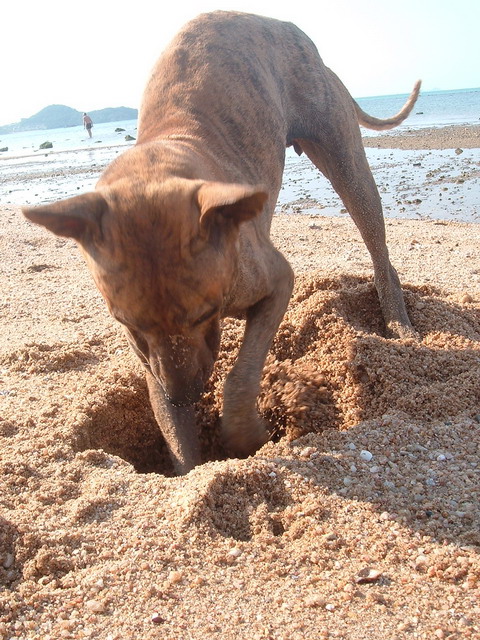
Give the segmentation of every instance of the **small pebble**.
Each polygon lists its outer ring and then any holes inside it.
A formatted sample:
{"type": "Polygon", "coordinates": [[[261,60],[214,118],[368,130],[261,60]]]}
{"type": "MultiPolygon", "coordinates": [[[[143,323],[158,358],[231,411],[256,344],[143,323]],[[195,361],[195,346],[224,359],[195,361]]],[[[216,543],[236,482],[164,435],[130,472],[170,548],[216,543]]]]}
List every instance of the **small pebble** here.
{"type": "Polygon", "coordinates": [[[317,595],[311,595],[313,596],[308,596],[305,601],[306,606],[311,608],[318,607],[323,607],[325,604],[325,600],[321,597],[317,595]]]}
{"type": "Polygon", "coordinates": [[[396,515],[387,511],[385,511],[380,514],[380,520],[384,521],[388,521],[390,520],[394,521],[396,519],[396,515]]]}
{"type": "Polygon", "coordinates": [[[4,558],[2,564],[5,569],[7,569],[11,568],[14,562],[14,558],[13,554],[9,553],[7,553],[4,558]]]}
{"type": "Polygon", "coordinates": [[[229,556],[237,558],[241,556],[242,554],[242,550],[236,547],[235,547],[231,549],[230,549],[228,553],[229,556]]]}
{"type": "Polygon", "coordinates": [[[373,455],[370,451],[366,450],[362,450],[360,453],[360,458],[364,461],[368,462],[372,460],[373,456],[373,455]]]}
{"type": "Polygon", "coordinates": [[[372,583],[378,580],[382,576],[381,572],[375,569],[369,568],[371,567],[367,567],[358,572],[355,581],[359,584],[363,584],[372,583]]]}
{"type": "Polygon", "coordinates": [[[422,569],[426,567],[428,563],[428,559],[426,555],[420,554],[415,560],[415,569],[418,570],[422,569]]]}
{"type": "Polygon", "coordinates": [[[169,584],[176,584],[180,582],[182,580],[183,576],[182,572],[174,570],[169,573],[168,580],[169,584]]]}
{"type": "Polygon", "coordinates": [[[105,608],[104,604],[100,601],[96,600],[88,600],[85,605],[88,610],[93,613],[99,613],[104,612],[105,608]]]}
{"type": "Polygon", "coordinates": [[[159,613],[154,613],[151,617],[151,621],[155,624],[161,624],[166,621],[161,617],[159,613]]]}
{"type": "Polygon", "coordinates": [[[310,458],[316,451],[316,449],[312,447],[305,447],[305,448],[301,450],[300,455],[303,458],[310,458]]]}

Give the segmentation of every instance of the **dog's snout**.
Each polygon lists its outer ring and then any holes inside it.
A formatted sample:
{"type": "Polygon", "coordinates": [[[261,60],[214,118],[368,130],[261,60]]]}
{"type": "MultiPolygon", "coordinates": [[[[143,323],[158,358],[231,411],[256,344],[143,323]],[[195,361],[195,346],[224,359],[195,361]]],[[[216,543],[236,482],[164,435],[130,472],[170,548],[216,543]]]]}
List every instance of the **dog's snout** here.
{"type": "Polygon", "coordinates": [[[185,368],[177,366],[165,367],[161,359],[156,358],[150,359],[150,367],[155,378],[162,388],[166,398],[171,404],[177,407],[192,405],[200,399],[204,389],[204,379],[201,371],[186,371],[185,368]]]}
{"type": "Polygon", "coordinates": [[[200,400],[204,389],[204,386],[199,376],[196,380],[187,384],[181,384],[179,389],[175,385],[164,387],[163,386],[166,398],[173,406],[179,407],[192,405],[200,400]]]}

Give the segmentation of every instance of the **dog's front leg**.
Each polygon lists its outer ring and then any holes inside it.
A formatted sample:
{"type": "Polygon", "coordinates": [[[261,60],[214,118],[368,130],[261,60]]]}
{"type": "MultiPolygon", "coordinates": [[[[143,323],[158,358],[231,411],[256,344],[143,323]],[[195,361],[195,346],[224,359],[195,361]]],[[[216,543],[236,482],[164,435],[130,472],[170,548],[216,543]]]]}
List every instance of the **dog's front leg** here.
{"type": "Polygon", "coordinates": [[[172,405],[166,397],[162,388],[152,374],[146,371],[146,379],[151,403],[155,417],[167,444],[176,473],[180,475],[184,475],[201,462],[200,447],[197,427],[195,419],[195,413],[193,405],[179,407],[172,405]]]}
{"type": "Polygon", "coordinates": [[[258,414],[256,405],[264,363],[273,339],[287,307],[293,287],[293,273],[287,261],[278,253],[275,257],[274,267],[275,279],[271,293],[248,309],[244,338],[235,364],[226,379],[224,390],[222,425],[222,432],[224,443],[228,451],[234,455],[245,456],[252,454],[268,440],[268,433],[264,423],[258,414]]]}

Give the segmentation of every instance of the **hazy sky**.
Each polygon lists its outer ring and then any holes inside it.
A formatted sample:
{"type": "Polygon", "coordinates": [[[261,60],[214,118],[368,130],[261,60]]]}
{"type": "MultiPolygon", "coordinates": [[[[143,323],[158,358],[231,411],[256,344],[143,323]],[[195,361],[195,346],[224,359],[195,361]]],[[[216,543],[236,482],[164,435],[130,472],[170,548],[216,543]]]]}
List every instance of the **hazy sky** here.
{"type": "Polygon", "coordinates": [[[325,63],[337,73],[355,97],[409,92],[417,78],[423,78],[425,90],[480,87],[480,0],[319,0],[215,0],[182,0],[170,3],[159,0],[136,0],[126,3],[104,0],[69,2],[62,0],[4,0],[0,14],[2,25],[0,36],[0,126],[33,115],[48,104],[64,104],[82,111],[117,106],[138,107],[145,82],[156,58],[182,24],[202,12],[217,9],[231,9],[253,12],[294,22],[314,40],[325,63]]]}

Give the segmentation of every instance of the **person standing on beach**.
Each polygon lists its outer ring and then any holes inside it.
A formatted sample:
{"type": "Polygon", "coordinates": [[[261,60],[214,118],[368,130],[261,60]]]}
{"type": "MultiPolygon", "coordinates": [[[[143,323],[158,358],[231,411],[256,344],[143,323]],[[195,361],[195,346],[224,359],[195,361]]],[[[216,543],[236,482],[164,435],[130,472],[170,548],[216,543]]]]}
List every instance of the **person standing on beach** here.
{"type": "Polygon", "coordinates": [[[93,124],[92,119],[86,114],[88,113],[84,113],[83,116],[83,121],[84,127],[87,131],[90,138],[92,138],[92,133],[91,128],[92,130],[93,124]]]}

